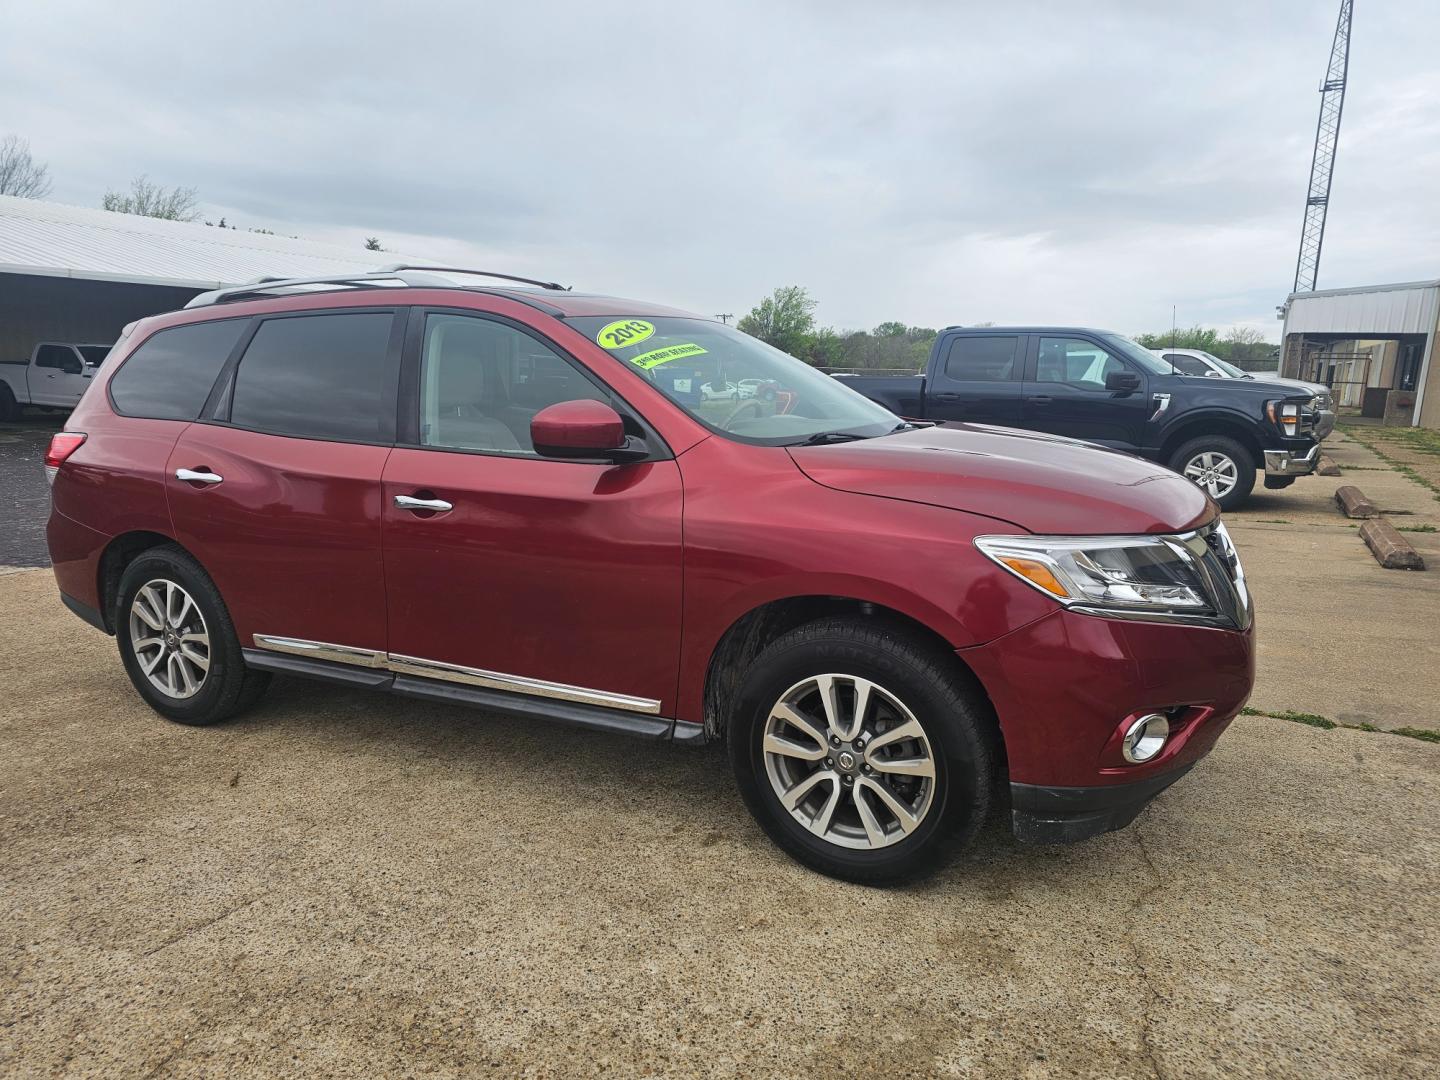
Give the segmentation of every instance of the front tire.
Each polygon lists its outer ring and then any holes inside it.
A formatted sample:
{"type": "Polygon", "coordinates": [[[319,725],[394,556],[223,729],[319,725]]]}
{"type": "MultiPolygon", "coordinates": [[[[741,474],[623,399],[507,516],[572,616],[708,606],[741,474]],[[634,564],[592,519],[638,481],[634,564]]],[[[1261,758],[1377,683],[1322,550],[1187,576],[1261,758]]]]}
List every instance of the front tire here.
{"type": "Polygon", "coordinates": [[[922,875],[949,861],[980,828],[988,811],[994,768],[993,721],[982,694],[948,651],[901,626],[876,620],[825,619],[796,628],[770,644],[752,664],[732,714],[729,729],[730,756],[743,799],[769,837],[799,862],[830,876],[865,883],[895,882],[922,875]]]}
{"type": "Polygon", "coordinates": [[[1248,449],[1236,440],[1221,435],[1206,435],[1187,441],[1170,456],[1169,467],[1189,479],[1214,499],[1223,512],[1235,509],[1247,499],[1253,488],[1257,473],[1255,460],[1248,449]]]}
{"type": "Polygon", "coordinates": [[[152,709],[171,720],[188,725],[208,725],[222,721],[254,704],[269,684],[269,673],[249,670],[244,663],[240,643],[220,594],[207,574],[190,555],[174,545],[145,550],[125,568],[119,587],[113,623],[123,664],[135,688],[152,709]]]}

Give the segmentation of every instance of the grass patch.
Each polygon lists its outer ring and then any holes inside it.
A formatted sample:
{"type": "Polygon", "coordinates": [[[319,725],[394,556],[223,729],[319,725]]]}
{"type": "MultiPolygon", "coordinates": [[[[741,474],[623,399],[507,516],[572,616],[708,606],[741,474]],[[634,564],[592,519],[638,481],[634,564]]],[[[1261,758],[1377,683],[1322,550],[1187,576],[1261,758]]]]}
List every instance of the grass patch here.
{"type": "Polygon", "coordinates": [[[1272,712],[1244,706],[1239,715],[1284,720],[1325,730],[1344,729],[1372,733],[1384,733],[1406,737],[1432,743],[1440,744],[1440,731],[1420,728],[1406,727],[1387,730],[1366,722],[1352,724],[1335,721],[1317,714],[1290,711],[1272,712]]]}
{"type": "Polygon", "coordinates": [[[1435,526],[1427,524],[1421,525],[1407,525],[1395,526],[1396,531],[1402,532],[1423,533],[1435,533],[1440,530],[1435,526]]]}
{"type": "Polygon", "coordinates": [[[1343,726],[1334,721],[1320,715],[1287,710],[1280,712],[1272,712],[1256,709],[1247,706],[1241,709],[1241,715],[1266,717],[1276,719],[1280,719],[1328,730],[1343,726]]]}
{"type": "Polygon", "coordinates": [[[1256,523],[1287,524],[1291,524],[1294,523],[1287,519],[1256,519],[1256,523]]]}
{"type": "Polygon", "coordinates": [[[1375,442],[1380,441],[1392,446],[1398,443],[1413,449],[1428,453],[1433,451],[1440,452],[1440,435],[1425,429],[1411,428],[1374,429],[1367,431],[1370,438],[1361,437],[1359,428],[1345,427],[1344,434],[1373,452],[1391,468],[1429,490],[1436,500],[1440,502],[1440,485],[1424,477],[1412,467],[1388,455],[1375,442]],[[1385,435],[1377,435],[1377,431],[1386,431],[1385,435]]]}

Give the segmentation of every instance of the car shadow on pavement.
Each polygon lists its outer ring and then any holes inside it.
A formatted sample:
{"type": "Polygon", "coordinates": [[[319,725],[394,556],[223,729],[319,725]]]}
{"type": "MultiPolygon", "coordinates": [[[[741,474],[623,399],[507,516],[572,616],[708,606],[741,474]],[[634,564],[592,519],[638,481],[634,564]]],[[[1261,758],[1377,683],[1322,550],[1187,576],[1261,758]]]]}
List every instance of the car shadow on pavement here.
{"type": "MultiPolygon", "coordinates": [[[[223,726],[233,739],[305,744],[331,767],[342,767],[333,751],[338,743],[345,744],[343,760],[365,759],[372,783],[389,783],[404,777],[417,784],[482,773],[490,784],[506,773],[505,783],[523,786],[542,773],[547,783],[536,799],[557,798],[595,817],[640,804],[660,829],[699,828],[704,846],[726,841],[767,865],[790,863],[749,816],[737,790],[724,744],[685,746],[494,714],[479,710],[365,691],[352,691],[306,680],[277,677],[267,695],[249,713],[223,726]],[[418,775],[416,765],[432,765],[443,777],[418,775]]],[[[1010,832],[1008,802],[994,802],[986,824],[957,863],[928,880],[900,888],[921,891],[955,887],[969,866],[1008,866],[1010,874],[1025,875],[1026,852],[1043,862],[1055,851],[1018,843],[1010,832]]]]}

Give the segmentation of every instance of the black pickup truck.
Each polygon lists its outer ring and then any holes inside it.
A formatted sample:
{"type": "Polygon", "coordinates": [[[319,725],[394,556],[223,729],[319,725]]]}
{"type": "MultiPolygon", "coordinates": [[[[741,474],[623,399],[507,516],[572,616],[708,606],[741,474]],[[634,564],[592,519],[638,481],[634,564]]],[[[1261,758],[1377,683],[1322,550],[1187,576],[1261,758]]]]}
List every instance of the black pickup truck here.
{"type": "Polygon", "coordinates": [[[1133,341],[1114,333],[1084,328],[1024,327],[945,328],[936,338],[924,374],[912,376],[835,375],[853,389],[905,418],[1000,425],[1066,436],[1133,453],[1169,466],[1201,485],[1225,510],[1237,506],[1250,494],[1259,471],[1267,488],[1283,488],[1317,468],[1321,440],[1334,428],[1334,414],[1295,387],[1258,380],[1213,379],[1183,374],[1133,341]]]}

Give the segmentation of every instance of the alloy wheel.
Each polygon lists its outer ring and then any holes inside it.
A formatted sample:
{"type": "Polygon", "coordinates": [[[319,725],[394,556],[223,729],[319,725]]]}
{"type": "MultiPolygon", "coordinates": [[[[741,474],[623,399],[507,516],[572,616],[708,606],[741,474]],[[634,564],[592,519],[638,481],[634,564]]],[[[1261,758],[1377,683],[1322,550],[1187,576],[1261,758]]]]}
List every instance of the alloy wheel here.
{"type": "Polygon", "coordinates": [[[1239,471],[1236,462],[1226,454],[1216,451],[1204,451],[1193,456],[1184,468],[1183,475],[1206,491],[1212,497],[1218,500],[1229,494],[1236,487],[1239,477],[1239,471]]]}
{"type": "Polygon", "coordinates": [[[851,849],[877,849],[895,844],[913,833],[925,819],[933,804],[936,785],[936,763],[930,740],[922,724],[897,696],[871,680],[844,674],[824,674],[804,679],[785,692],[771,709],[764,726],[762,748],[766,774],[779,801],[796,821],[822,840],[851,849]]]}
{"type": "Polygon", "coordinates": [[[153,687],[169,697],[182,700],[193,697],[203,687],[208,676],[211,661],[210,638],[203,614],[191,596],[177,583],[161,578],[149,581],[138,590],[130,607],[128,624],[131,647],[142,672],[153,687]]]}

